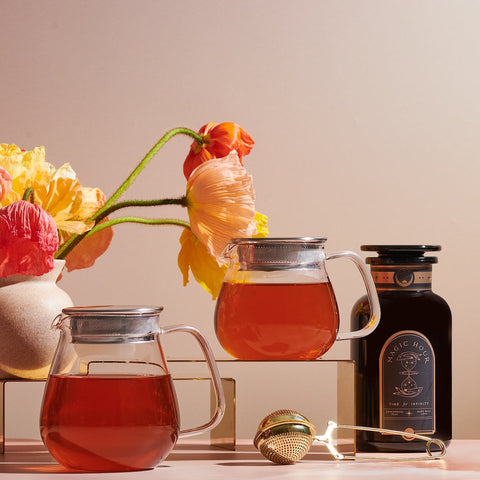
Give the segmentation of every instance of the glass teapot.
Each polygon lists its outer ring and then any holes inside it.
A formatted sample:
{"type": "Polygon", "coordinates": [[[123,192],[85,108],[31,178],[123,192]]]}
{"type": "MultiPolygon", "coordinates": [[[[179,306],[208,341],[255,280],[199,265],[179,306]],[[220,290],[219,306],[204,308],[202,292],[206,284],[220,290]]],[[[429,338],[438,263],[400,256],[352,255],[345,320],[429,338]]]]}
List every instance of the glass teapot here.
{"type": "Polygon", "coordinates": [[[325,238],[245,238],[233,239],[223,252],[223,257],[230,261],[217,301],[215,313],[215,324],[216,334],[221,345],[231,356],[244,360],[307,360],[319,358],[331,347],[334,341],[359,338],[367,335],[375,329],[380,319],[380,308],[375,286],[370,273],[363,261],[357,254],[347,251],[325,254],[324,248],[325,238]],[[361,330],[345,333],[338,333],[339,317],[335,295],[325,268],[325,260],[346,258],[354,262],[360,271],[365,284],[371,309],[369,322],[361,330]]]}
{"type": "Polygon", "coordinates": [[[159,326],[159,317],[162,307],[77,307],[67,308],[54,320],[53,327],[60,330],[60,338],[47,381],[42,404],[40,423],[41,436],[47,448],[58,462],[69,469],[88,471],[127,471],[153,468],[167,456],[179,437],[200,433],[213,428],[221,421],[225,407],[224,396],[219,375],[211,349],[202,334],[194,327],[182,325],[165,327],[159,326]],[[181,431],[176,395],[160,342],[161,337],[172,332],[186,332],[192,334],[200,344],[210,370],[217,401],[216,411],[210,421],[199,427],[181,431]]]}

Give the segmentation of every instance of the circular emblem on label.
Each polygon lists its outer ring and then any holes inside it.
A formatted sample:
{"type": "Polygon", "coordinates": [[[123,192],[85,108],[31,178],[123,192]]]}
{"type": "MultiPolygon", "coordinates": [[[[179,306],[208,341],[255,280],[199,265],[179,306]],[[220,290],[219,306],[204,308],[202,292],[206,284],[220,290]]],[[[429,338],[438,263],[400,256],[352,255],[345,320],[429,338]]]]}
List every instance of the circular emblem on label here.
{"type": "Polygon", "coordinates": [[[414,281],[414,273],[412,270],[408,269],[398,269],[394,274],[394,283],[400,287],[407,287],[411,285],[414,281]]]}
{"type": "Polygon", "coordinates": [[[403,437],[402,438],[407,441],[410,441],[414,439],[415,437],[410,436],[412,435],[407,435],[408,433],[413,434],[415,433],[414,429],[409,427],[404,430],[406,434],[401,436],[403,437]]]}

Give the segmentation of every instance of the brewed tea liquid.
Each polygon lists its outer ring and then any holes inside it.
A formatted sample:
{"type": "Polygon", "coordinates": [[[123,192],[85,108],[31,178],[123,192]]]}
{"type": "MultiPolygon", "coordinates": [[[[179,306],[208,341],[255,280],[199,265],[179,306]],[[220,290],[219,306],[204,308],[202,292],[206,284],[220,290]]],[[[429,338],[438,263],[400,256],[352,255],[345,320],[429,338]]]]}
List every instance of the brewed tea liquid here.
{"type": "Polygon", "coordinates": [[[338,309],[330,282],[316,283],[265,284],[261,283],[231,283],[225,282],[222,286],[215,313],[215,324],[217,337],[225,350],[235,358],[247,360],[283,360],[316,359],[328,350],[335,340],[338,328],[338,309]]]}
{"type": "Polygon", "coordinates": [[[50,376],[47,383],[41,420],[41,434],[45,444],[56,460],[67,468],[76,470],[99,471],[127,471],[153,468],[165,458],[173,447],[178,437],[179,425],[177,404],[170,375],[154,376],[58,376],[50,376]]]}

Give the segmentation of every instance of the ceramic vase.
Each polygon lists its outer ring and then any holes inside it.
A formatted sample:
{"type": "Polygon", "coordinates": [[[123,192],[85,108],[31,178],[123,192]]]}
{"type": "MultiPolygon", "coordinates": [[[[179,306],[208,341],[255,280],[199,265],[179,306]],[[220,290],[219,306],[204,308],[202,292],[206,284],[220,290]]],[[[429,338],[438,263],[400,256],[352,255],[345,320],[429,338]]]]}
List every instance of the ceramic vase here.
{"type": "Polygon", "coordinates": [[[73,305],[72,301],[68,294],[59,287],[56,282],[65,264],[65,260],[55,260],[53,270],[41,276],[33,276],[15,275],[5,278],[0,278],[0,378],[17,378],[40,379],[47,377],[58,341],[58,332],[50,327],[52,322],[62,309],[73,305]]]}

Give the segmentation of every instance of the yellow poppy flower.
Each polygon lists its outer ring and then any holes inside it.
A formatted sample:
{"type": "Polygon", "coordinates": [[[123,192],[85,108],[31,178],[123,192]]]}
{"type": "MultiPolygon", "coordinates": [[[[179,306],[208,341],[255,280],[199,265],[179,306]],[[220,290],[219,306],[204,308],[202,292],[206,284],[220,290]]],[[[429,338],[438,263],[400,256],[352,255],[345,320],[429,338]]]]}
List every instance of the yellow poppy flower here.
{"type": "Polygon", "coordinates": [[[9,173],[4,168],[0,167],[0,201],[10,192],[12,185],[12,180],[9,173]]]}
{"type": "Polygon", "coordinates": [[[182,232],[180,239],[181,249],[178,256],[178,264],[183,276],[183,285],[186,286],[189,280],[189,271],[190,269],[195,279],[205,290],[211,294],[214,301],[217,297],[226,271],[226,265],[220,267],[215,257],[211,256],[204,245],[199,241],[192,231],[187,228],[182,232]]]}
{"type": "MultiPolygon", "coordinates": [[[[180,238],[181,249],[178,256],[178,264],[183,276],[183,286],[187,285],[189,281],[189,271],[191,271],[195,279],[205,290],[211,294],[214,301],[217,298],[228,266],[224,264],[220,265],[216,258],[211,255],[206,248],[189,229],[184,229],[180,238]]],[[[267,221],[267,216],[261,214],[257,212],[256,217],[258,233],[253,237],[266,237],[268,234],[267,221]]]]}
{"type": "Polygon", "coordinates": [[[12,182],[11,190],[2,200],[1,205],[5,206],[16,201],[21,200],[26,189],[31,188],[35,190],[38,186],[48,184],[55,170],[53,166],[45,161],[45,151],[44,147],[36,147],[31,151],[23,151],[17,145],[11,144],[0,144],[0,166],[4,168],[10,175],[12,182]]]}
{"type": "Polygon", "coordinates": [[[63,164],[52,176],[48,184],[39,186],[35,191],[35,202],[39,203],[43,208],[51,214],[55,221],[59,230],[61,243],[64,243],[72,233],[81,234],[86,232],[94,226],[94,222],[87,221],[105,202],[105,195],[97,188],[92,188],[82,187],[77,178],[75,173],[69,164],[63,164]]]}

